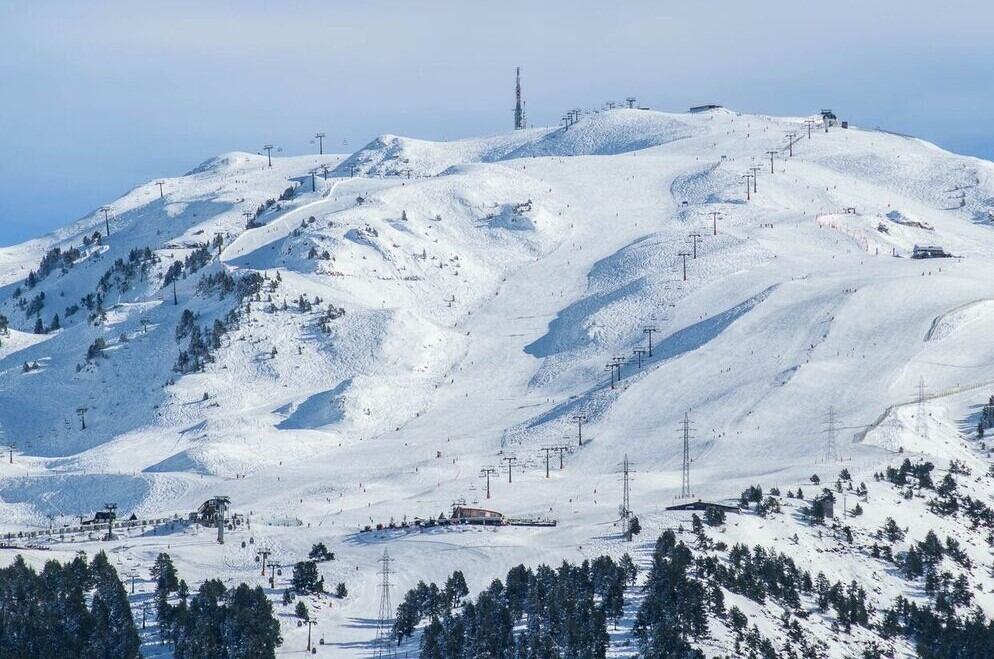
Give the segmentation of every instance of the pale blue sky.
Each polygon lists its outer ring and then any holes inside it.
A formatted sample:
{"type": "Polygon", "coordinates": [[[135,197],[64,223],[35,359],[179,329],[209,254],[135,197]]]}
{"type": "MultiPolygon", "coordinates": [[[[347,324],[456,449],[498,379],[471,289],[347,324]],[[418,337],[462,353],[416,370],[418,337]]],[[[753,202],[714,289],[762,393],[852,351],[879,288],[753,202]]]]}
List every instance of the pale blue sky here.
{"type": "Polygon", "coordinates": [[[603,101],[633,95],[652,108],[681,111],[691,104],[717,102],[742,111],[803,115],[827,106],[858,124],[916,134],[956,151],[994,159],[992,72],[994,68],[994,7],[985,2],[896,0],[662,2],[373,1],[329,2],[45,2],[0,0],[0,131],[4,153],[0,165],[0,244],[16,243],[70,222],[145,180],[182,173],[216,153],[233,150],[258,151],[265,142],[280,144],[288,154],[308,152],[314,131],[326,131],[330,148],[352,150],[383,132],[442,139],[504,131],[511,126],[514,66],[521,65],[530,122],[536,125],[556,124],[565,107],[598,107],[603,101]]]}

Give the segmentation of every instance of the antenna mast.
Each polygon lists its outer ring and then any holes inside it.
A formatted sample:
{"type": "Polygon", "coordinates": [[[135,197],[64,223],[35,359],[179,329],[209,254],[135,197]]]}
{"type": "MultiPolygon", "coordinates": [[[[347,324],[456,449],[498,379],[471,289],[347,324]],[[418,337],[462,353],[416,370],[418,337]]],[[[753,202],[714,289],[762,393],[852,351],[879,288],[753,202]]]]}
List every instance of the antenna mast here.
{"type": "Polygon", "coordinates": [[[522,98],[520,75],[520,67],[516,67],[516,102],[514,110],[514,129],[518,130],[526,128],[526,120],[522,98]]]}

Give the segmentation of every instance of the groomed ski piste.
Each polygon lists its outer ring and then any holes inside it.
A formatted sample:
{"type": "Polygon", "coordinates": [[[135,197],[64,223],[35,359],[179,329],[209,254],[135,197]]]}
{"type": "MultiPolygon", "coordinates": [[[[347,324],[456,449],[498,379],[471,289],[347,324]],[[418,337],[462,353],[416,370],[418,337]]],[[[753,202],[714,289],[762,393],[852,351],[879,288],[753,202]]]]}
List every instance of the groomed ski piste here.
{"type": "MultiPolygon", "coordinates": [[[[192,589],[205,577],[262,585],[278,601],[290,570],[271,589],[255,558],[262,547],[282,566],[304,559],[313,543],[324,542],[338,557],[319,566],[326,584],[346,583],[348,598],[310,598],[320,657],[370,657],[381,597],[378,558],[391,552],[393,605],[420,580],[439,582],[460,568],[474,594],[518,563],[533,566],[628,552],[645,567],[660,531],[689,527],[689,513],[667,511],[681,493],[684,415],[690,417],[691,500],[728,501],[752,484],[814,492],[812,473],[831,484],[843,467],[870,487],[863,514],[846,522],[867,539],[891,516],[917,541],[929,530],[960,539],[975,565],[976,603],[994,616],[994,579],[984,533],[930,512],[921,498],[907,500],[872,475],[909,457],[931,459],[941,473],[956,458],[974,471],[961,485],[985,501],[992,499],[987,456],[975,434],[979,407],[994,391],[994,164],[952,154],[918,139],[856,127],[806,130],[805,118],[747,115],[721,109],[694,114],[618,109],[584,114],[576,124],[445,143],[384,135],[352,155],[279,157],[230,152],[181,176],[137,187],[109,205],[110,237],[88,239],[106,226],[99,210],[59,232],[0,251],[0,311],[11,325],[0,341],[0,443],[13,444],[13,463],[0,460],[0,534],[74,525],[114,501],[120,517],[185,516],[213,495],[225,495],[250,522],[217,545],[213,529],[187,525],[121,533],[113,542],[82,536],[15,541],[19,549],[0,549],[0,565],[23,553],[32,563],[105,549],[121,574],[138,573],[136,608],[154,587],[147,571],[158,552],[168,551],[192,589]],[[555,519],[556,527],[374,528],[447,514],[457,501],[519,518],[555,519]],[[175,370],[189,339],[176,332],[185,309],[202,329],[242,308],[200,372],[175,370]],[[629,544],[620,536],[621,463],[626,454],[634,466],[630,499],[644,531],[629,544]],[[259,296],[240,300],[202,282],[222,272],[265,277],[259,296]],[[24,280],[52,247],[81,252],[28,287],[24,280]],[[164,273],[218,235],[203,264],[166,286],[164,273]],[[147,246],[157,258],[143,274],[102,276],[147,246]],[[940,245],[951,258],[912,259],[915,245],[940,245]],[[105,290],[99,310],[65,311],[96,290],[105,290]],[[543,447],[568,446],[561,471],[556,453],[547,479],[543,447]],[[836,413],[835,452],[825,431],[829,407],[836,413]],[[32,332],[39,316],[47,328],[56,312],[61,326],[43,335],[32,332]],[[499,466],[487,500],[481,468],[499,466]],[[624,357],[619,383],[605,365],[624,357]],[[744,173],[758,173],[747,201],[744,173]],[[25,311],[42,292],[40,316],[25,311]],[[98,337],[107,347],[86,357],[98,337]],[[586,418],[578,446],[576,416],[586,418]]],[[[784,516],[731,515],[717,538],[786,551],[803,568],[863,584],[875,604],[887,607],[897,595],[925,597],[899,575],[801,520],[798,503],[784,499],[784,516]]],[[[826,615],[814,614],[804,627],[836,657],[851,656],[826,615]]],[[[779,609],[728,595],[766,634],[775,634],[779,609]]],[[[307,632],[277,603],[284,640],[279,655],[303,651],[307,632]]],[[[717,626],[703,648],[709,657],[730,652],[728,631],[717,626]]],[[[149,656],[169,656],[151,627],[143,636],[149,656]]],[[[631,656],[630,637],[615,634],[610,656],[631,656]]],[[[896,641],[898,656],[915,656],[912,647],[896,641]]],[[[416,655],[416,638],[399,649],[416,655]]]]}

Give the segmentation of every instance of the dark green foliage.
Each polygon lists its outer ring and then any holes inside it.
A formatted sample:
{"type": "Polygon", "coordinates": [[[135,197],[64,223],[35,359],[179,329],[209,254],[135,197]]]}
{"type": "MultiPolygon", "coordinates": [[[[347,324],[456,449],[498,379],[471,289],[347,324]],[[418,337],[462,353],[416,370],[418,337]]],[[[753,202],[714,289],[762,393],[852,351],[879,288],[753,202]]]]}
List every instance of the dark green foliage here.
{"type": "Polygon", "coordinates": [[[318,562],[334,560],[335,558],[334,553],[329,551],[323,542],[318,542],[312,546],[312,548],[309,553],[308,558],[318,562]]]}
{"type": "Polygon", "coordinates": [[[678,543],[672,531],[667,530],[658,539],[653,553],[652,564],[644,589],[645,598],[637,613],[634,628],[634,633],[643,656],[652,657],[697,658],[705,655],[689,645],[688,638],[700,638],[707,631],[706,592],[702,583],[688,574],[693,562],[692,553],[682,542],[678,543]]]}
{"type": "Polygon", "coordinates": [[[902,634],[910,638],[915,644],[916,651],[921,659],[988,659],[994,655],[994,625],[978,608],[963,617],[925,605],[917,605],[900,596],[892,608],[883,613],[882,633],[891,636],[902,634]]]}
{"type": "Polygon", "coordinates": [[[177,280],[182,276],[183,271],[183,267],[182,263],[178,261],[174,261],[165,272],[163,278],[163,287],[165,287],[177,280]]]}
{"type": "Polygon", "coordinates": [[[725,523],[725,511],[719,508],[712,506],[708,506],[704,512],[704,523],[713,527],[719,526],[725,523]]]}
{"type": "Polygon", "coordinates": [[[456,657],[532,657],[539,658],[578,657],[594,659],[605,656],[608,638],[606,625],[609,619],[617,620],[621,615],[624,589],[630,573],[609,557],[603,556],[593,561],[575,565],[564,563],[556,570],[544,565],[533,571],[520,565],[510,570],[504,583],[497,579],[473,601],[466,601],[461,607],[455,606],[456,594],[464,591],[465,581],[458,571],[447,580],[445,589],[422,583],[407,593],[398,608],[394,632],[398,640],[411,636],[423,620],[428,620],[421,637],[420,654],[422,658],[450,659],[456,657]],[[523,623],[521,630],[514,629],[523,623]]]}
{"type": "Polygon", "coordinates": [[[887,517],[881,531],[884,537],[892,543],[902,540],[905,534],[903,530],[899,527],[893,518],[887,517]]]}
{"type": "Polygon", "coordinates": [[[139,657],[139,641],[124,588],[102,551],[89,565],[81,554],[65,565],[50,560],[39,575],[18,556],[10,567],[0,569],[0,656],[21,659],[49,659],[53,657],[78,657],[82,659],[131,659],[139,657]],[[87,607],[87,597],[92,603],[87,607]]]}
{"type": "Polygon", "coordinates": [[[29,272],[27,283],[29,287],[33,287],[40,279],[44,279],[53,271],[58,270],[64,273],[73,267],[74,263],[81,258],[82,252],[77,248],[70,246],[64,250],[60,247],[56,246],[48,250],[43,256],[36,271],[29,272]]]}
{"type": "Polygon", "coordinates": [[[323,577],[319,576],[316,564],[313,560],[297,562],[293,568],[293,575],[291,581],[291,585],[295,592],[299,594],[308,594],[324,592],[324,584],[323,577]]]}
{"type": "Polygon", "coordinates": [[[763,495],[763,491],[761,487],[757,485],[749,487],[740,494],[740,507],[744,509],[748,508],[750,503],[759,503],[762,499],[763,495]]]}
{"type": "Polygon", "coordinates": [[[910,460],[906,458],[899,468],[887,467],[883,475],[886,480],[898,486],[915,485],[922,488],[929,489],[933,488],[933,483],[931,473],[934,469],[934,465],[930,462],[921,462],[913,465],[910,460]]]}
{"type": "Polygon", "coordinates": [[[802,508],[800,512],[811,524],[823,524],[824,520],[827,515],[827,509],[830,502],[834,503],[835,498],[830,490],[824,489],[821,496],[812,499],[810,504],[802,508]]]}
{"type": "Polygon", "coordinates": [[[445,604],[451,609],[460,605],[464,597],[468,596],[469,592],[463,573],[457,569],[448,579],[442,592],[445,604]]]}
{"type": "Polygon", "coordinates": [[[759,603],[764,603],[767,597],[772,597],[788,607],[797,607],[800,602],[800,594],[805,588],[806,583],[810,583],[810,575],[799,569],[790,557],[757,545],[751,552],[744,544],[736,544],[729,551],[727,564],[712,556],[701,557],[697,561],[698,573],[703,577],[713,580],[727,589],[745,596],[759,603]]]}
{"type": "Polygon", "coordinates": [[[170,627],[164,631],[164,636],[173,642],[175,659],[199,659],[207,656],[213,659],[265,659],[275,656],[275,649],[282,641],[278,623],[273,614],[272,606],[261,587],[251,588],[244,583],[229,592],[218,579],[204,581],[187,608],[183,599],[173,608],[170,627]]]}
{"type": "Polygon", "coordinates": [[[158,263],[158,259],[148,246],[142,249],[132,249],[129,253],[127,260],[120,258],[116,259],[114,263],[101,277],[97,284],[98,294],[106,294],[115,287],[122,292],[127,292],[132,287],[134,279],[145,280],[152,265],[158,263]]]}
{"type": "Polygon", "coordinates": [[[87,361],[92,361],[100,357],[104,356],[104,351],[106,347],[106,341],[101,337],[97,337],[87,349],[86,357],[87,361]]]}

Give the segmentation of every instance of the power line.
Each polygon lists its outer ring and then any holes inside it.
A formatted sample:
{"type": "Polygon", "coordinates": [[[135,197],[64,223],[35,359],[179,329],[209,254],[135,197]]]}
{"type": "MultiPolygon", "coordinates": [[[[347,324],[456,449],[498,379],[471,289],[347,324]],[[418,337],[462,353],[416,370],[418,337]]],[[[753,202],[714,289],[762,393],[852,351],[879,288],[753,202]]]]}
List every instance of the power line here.
{"type": "Polygon", "coordinates": [[[623,499],[621,507],[622,535],[628,542],[632,539],[630,522],[631,518],[630,495],[630,487],[631,475],[634,471],[626,453],[622,464],[623,484],[623,499]]]}
{"type": "Polygon", "coordinates": [[[825,423],[825,431],[826,438],[824,450],[824,459],[825,463],[835,462],[839,460],[839,455],[836,441],[837,425],[836,412],[834,407],[829,407],[825,423]]]}
{"type": "Polygon", "coordinates": [[[923,440],[927,442],[929,438],[929,434],[926,416],[926,410],[925,406],[926,396],[926,387],[924,378],[921,376],[917,388],[917,402],[916,425],[916,434],[923,440]]]}
{"type": "Polygon", "coordinates": [[[691,436],[692,425],[689,419],[689,413],[686,413],[680,427],[683,445],[682,480],[681,493],[679,498],[686,499],[692,497],[690,482],[690,456],[689,443],[691,436]]]}
{"type": "Polygon", "coordinates": [[[391,560],[387,549],[384,549],[383,557],[379,560],[382,566],[379,573],[382,577],[381,588],[381,597],[376,635],[374,642],[377,659],[394,659],[396,655],[392,635],[392,628],[393,612],[390,595],[390,573],[390,564],[391,560]]]}

